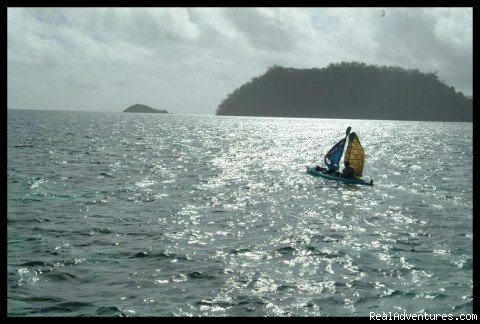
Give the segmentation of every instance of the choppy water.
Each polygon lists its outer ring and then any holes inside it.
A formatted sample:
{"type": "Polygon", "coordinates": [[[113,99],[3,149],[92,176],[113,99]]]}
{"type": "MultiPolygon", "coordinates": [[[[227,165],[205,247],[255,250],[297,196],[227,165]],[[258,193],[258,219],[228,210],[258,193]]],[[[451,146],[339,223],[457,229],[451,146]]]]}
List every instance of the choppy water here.
{"type": "Polygon", "coordinates": [[[472,123],[450,123],[231,117],[177,115],[8,110],[8,316],[368,316],[370,312],[444,313],[463,314],[472,313],[472,123]],[[305,165],[320,161],[331,146],[343,136],[347,125],[358,134],[367,154],[364,178],[374,178],[374,187],[355,187],[313,177],[305,172],[305,165]]]}

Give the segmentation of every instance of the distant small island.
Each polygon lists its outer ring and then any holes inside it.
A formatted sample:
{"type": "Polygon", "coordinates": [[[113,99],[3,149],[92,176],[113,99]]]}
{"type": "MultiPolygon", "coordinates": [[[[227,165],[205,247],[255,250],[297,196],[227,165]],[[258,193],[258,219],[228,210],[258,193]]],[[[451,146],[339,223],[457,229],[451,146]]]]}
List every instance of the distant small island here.
{"type": "Polygon", "coordinates": [[[342,62],[329,65],[325,68],[299,69],[276,66],[271,67],[262,75],[254,78],[233,91],[221,102],[216,111],[217,115],[320,118],[431,121],[472,122],[473,114],[473,97],[465,95],[438,79],[437,72],[422,72],[416,69],[406,69],[396,66],[384,66],[370,65],[360,62],[342,62]]]}
{"type": "Polygon", "coordinates": [[[145,105],[140,104],[136,104],[134,105],[133,105],[124,110],[123,112],[134,113],[161,113],[168,114],[168,111],[166,110],[161,110],[155,109],[145,105]]]}

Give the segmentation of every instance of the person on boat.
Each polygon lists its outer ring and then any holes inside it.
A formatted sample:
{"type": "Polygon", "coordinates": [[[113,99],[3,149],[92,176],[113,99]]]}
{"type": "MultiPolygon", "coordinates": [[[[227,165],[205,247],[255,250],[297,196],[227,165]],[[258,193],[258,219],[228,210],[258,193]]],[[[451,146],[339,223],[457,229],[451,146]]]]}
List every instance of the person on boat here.
{"type": "Polygon", "coordinates": [[[322,172],[325,174],[332,174],[336,173],[337,168],[336,167],[336,166],[332,164],[333,165],[328,164],[330,165],[327,165],[327,169],[324,171],[322,172]]]}
{"type": "Polygon", "coordinates": [[[343,170],[341,174],[341,177],[345,178],[354,179],[355,177],[354,169],[350,166],[350,162],[348,161],[344,161],[345,168],[343,170]]]}

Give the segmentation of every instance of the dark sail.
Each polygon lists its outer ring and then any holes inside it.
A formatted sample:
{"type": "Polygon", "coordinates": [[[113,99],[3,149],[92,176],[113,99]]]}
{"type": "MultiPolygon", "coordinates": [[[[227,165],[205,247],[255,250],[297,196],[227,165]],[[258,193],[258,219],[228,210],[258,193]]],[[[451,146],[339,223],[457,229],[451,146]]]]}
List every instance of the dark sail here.
{"type": "Polygon", "coordinates": [[[346,143],[346,139],[344,138],[332,147],[326,155],[324,159],[324,161],[328,168],[331,169],[339,170],[339,163],[343,153],[345,144],[346,143]]]}
{"type": "Polygon", "coordinates": [[[346,139],[350,132],[351,128],[352,127],[348,127],[346,130],[346,137],[333,146],[326,155],[324,159],[325,164],[326,164],[329,169],[335,169],[337,172],[339,169],[339,163],[343,153],[345,144],[346,143],[346,139]]]}

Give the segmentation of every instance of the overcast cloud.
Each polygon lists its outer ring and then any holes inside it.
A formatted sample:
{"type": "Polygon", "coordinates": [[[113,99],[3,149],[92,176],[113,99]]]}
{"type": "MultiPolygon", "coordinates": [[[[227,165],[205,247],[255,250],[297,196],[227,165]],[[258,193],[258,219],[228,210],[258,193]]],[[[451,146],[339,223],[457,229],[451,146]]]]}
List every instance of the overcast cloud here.
{"type": "Polygon", "coordinates": [[[406,68],[415,68],[425,72],[437,72],[439,79],[468,95],[472,95],[472,8],[162,8],[8,8],[8,109],[44,109],[101,110],[121,111],[133,104],[139,103],[176,113],[213,114],[220,103],[227,95],[247,81],[264,73],[269,66],[277,65],[298,68],[322,68],[333,62],[356,61],[380,65],[396,65],[406,68]]]}

